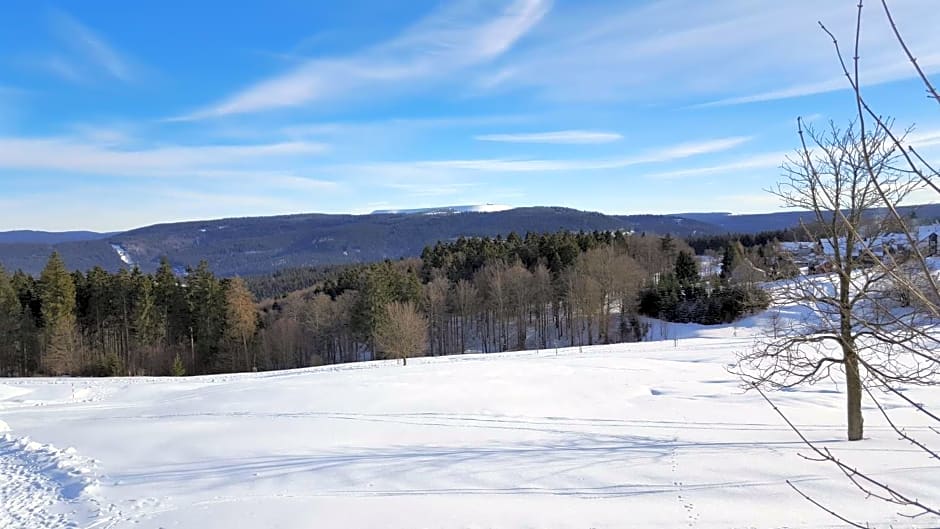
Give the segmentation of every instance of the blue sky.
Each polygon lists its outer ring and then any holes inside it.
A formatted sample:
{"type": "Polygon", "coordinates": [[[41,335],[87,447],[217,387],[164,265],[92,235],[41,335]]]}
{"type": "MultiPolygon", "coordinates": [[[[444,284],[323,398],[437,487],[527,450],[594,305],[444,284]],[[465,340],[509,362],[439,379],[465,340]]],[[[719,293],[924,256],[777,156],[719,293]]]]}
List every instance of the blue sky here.
{"type": "MultiPolygon", "coordinates": [[[[763,2],[748,0],[577,1],[539,0],[366,1],[271,0],[264,2],[137,2],[90,0],[57,5],[23,0],[6,0],[0,28],[0,228],[117,230],[167,221],[307,212],[351,212],[461,204],[558,205],[615,213],[656,213],[698,211],[760,212],[777,210],[777,201],[764,190],[778,180],[783,157],[796,146],[795,119],[799,115],[816,124],[852,117],[852,103],[828,40],[815,23],[821,19],[847,43],[853,37],[854,0],[763,2]]],[[[862,53],[865,91],[875,104],[903,124],[915,124],[917,144],[927,153],[940,145],[940,117],[904,62],[876,1],[865,11],[862,53]]],[[[940,12],[931,0],[894,0],[894,14],[924,68],[940,72],[940,12]]]]}

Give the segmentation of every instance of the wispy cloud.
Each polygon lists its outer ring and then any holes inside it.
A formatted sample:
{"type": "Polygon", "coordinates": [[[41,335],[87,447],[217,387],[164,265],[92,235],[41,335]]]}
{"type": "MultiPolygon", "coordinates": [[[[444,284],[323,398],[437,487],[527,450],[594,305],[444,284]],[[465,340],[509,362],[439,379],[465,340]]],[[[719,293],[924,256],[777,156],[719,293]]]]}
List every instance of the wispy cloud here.
{"type": "Polygon", "coordinates": [[[785,161],[787,153],[781,152],[771,152],[761,154],[751,155],[735,161],[712,165],[662,172],[645,174],[646,178],[657,180],[670,180],[701,176],[722,175],[749,170],[779,168],[785,161]]]}
{"type": "Polygon", "coordinates": [[[722,204],[723,208],[730,210],[735,214],[762,213],[785,207],[780,198],[772,193],[763,192],[765,193],[756,193],[734,194],[720,195],[714,198],[716,203],[722,204]]]}
{"type": "Polygon", "coordinates": [[[912,132],[905,139],[907,144],[919,149],[923,149],[940,145],[940,129],[932,129],[912,132]]]}
{"type": "Polygon", "coordinates": [[[732,137],[685,143],[645,151],[632,156],[619,158],[559,159],[476,159],[454,160],[429,160],[405,162],[392,162],[354,165],[345,169],[355,172],[377,175],[399,176],[413,174],[435,174],[443,170],[494,173],[510,173],[576,171],[596,171],[618,169],[638,165],[669,162],[700,155],[726,151],[742,145],[749,141],[751,137],[737,136],[732,137]]]}
{"type": "MultiPolygon", "coordinates": [[[[525,50],[499,61],[478,77],[477,88],[482,91],[532,89],[546,99],[592,101],[625,99],[657,102],[709,102],[726,105],[785,99],[847,88],[830,41],[817,25],[820,19],[847,43],[854,37],[855,12],[850,4],[810,0],[764,3],[748,0],[672,0],[659,2],[583,3],[562,4],[533,34],[525,50]]],[[[904,60],[877,5],[867,7],[862,45],[862,68],[864,83],[875,84],[911,77],[915,73],[904,60]]],[[[932,53],[940,46],[940,12],[933,7],[934,0],[909,0],[891,5],[908,41],[928,71],[940,71],[940,59],[932,53]]]]}
{"type": "Polygon", "coordinates": [[[476,140],[481,141],[515,143],[554,144],[591,144],[617,142],[624,137],[618,133],[598,131],[578,130],[563,130],[558,131],[531,133],[488,134],[475,136],[476,140]]]}
{"type": "Polygon", "coordinates": [[[373,89],[417,82],[437,77],[494,59],[504,53],[544,17],[549,9],[549,0],[515,0],[495,14],[484,2],[463,2],[451,5],[432,14],[394,39],[352,56],[310,60],[287,72],[249,87],[213,105],[178,119],[196,119],[257,112],[278,108],[293,107],[345,95],[368,88],[373,89]]]}
{"type": "Polygon", "coordinates": [[[0,169],[29,170],[55,170],[66,174],[75,173],[127,176],[188,176],[199,170],[223,169],[253,163],[268,167],[278,160],[303,158],[321,154],[328,148],[324,144],[309,142],[289,142],[265,144],[237,145],[163,146],[139,149],[122,149],[109,145],[79,141],[69,138],[14,138],[0,138],[0,169]]]}
{"type": "Polygon", "coordinates": [[[389,183],[386,187],[394,190],[403,192],[407,194],[411,197],[419,198],[452,196],[464,194],[473,188],[478,187],[478,184],[470,182],[463,182],[441,183],[389,183]]]}
{"type": "Polygon", "coordinates": [[[300,175],[292,171],[251,170],[226,169],[222,170],[196,170],[191,173],[193,177],[219,180],[228,183],[245,183],[263,186],[264,191],[284,190],[310,192],[333,191],[340,189],[342,185],[337,182],[300,175]]]}
{"type": "Polygon", "coordinates": [[[502,115],[444,116],[421,118],[398,117],[361,121],[310,123],[298,123],[285,126],[279,131],[285,136],[291,138],[319,137],[351,134],[361,138],[363,134],[376,133],[384,135],[400,135],[404,133],[420,132],[438,129],[474,128],[478,127],[521,123],[532,120],[533,116],[512,114],[502,115]]]}
{"type": "Polygon", "coordinates": [[[102,37],[72,16],[63,11],[56,10],[51,13],[51,23],[54,36],[62,43],[62,49],[35,58],[32,62],[51,73],[71,82],[86,82],[100,77],[104,77],[128,83],[136,79],[138,69],[125,55],[114,48],[102,37]]]}
{"type": "MultiPolygon", "coordinates": [[[[773,90],[746,95],[727,98],[705,103],[697,106],[706,107],[711,107],[737,105],[795,98],[850,89],[850,85],[844,75],[834,75],[827,80],[809,83],[800,83],[773,90]]],[[[868,87],[912,77],[913,71],[909,64],[899,59],[897,62],[866,68],[865,73],[860,75],[861,87],[868,87]]],[[[924,55],[918,59],[918,64],[927,71],[940,67],[940,54],[924,55]]]]}

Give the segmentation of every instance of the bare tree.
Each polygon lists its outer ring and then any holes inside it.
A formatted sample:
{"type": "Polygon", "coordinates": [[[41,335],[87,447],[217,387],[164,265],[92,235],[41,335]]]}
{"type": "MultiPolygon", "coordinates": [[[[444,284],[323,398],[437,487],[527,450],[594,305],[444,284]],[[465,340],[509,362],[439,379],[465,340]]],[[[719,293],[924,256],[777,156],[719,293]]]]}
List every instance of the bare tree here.
{"type": "Polygon", "coordinates": [[[915,183],[907,173],[896,170],[897,152],[887,136],[877,132],[861,135],[854,124],[843,130],[832,124],[826,133],[799,129],[803,147],[784,164],[785,177],[774,192],[786,206],[812,211],[827,259],[828,274],[789,282],[777,290],[778,301],[808,308],[804,321],[760,342],[753,350],[742,355],[739,362],[740,373],[755,384],[781,388],[816,382],[843,373],[846,385],[847,437],[852,442],[863,438],[862,397],[866,372],[871,372],[891,381],[912,381],[922,379],[933,366],[920,362],[918,351],[920,333],[903,324],[912,323],[917,315],[910,313],[899,315],[887,306],[891,299],[886,293],[888,270],[873,263],[872,257],[881,253],[888,219],[875,209],[882,199],[876,189],[876,183],[889,194],[892,204],[898,204],[907,197],[915,183]],[[901,361],[897,356],[907,352],[910,361],[901,361]]]}
{"type": "Polygon", "coordinates": [[[430,355],[441,355],[447,353],[447,306],[450,283],[445,277],[436,277],[424,286],[424,304],[430,325],[430,355]]]}
{"type": "Polygon", "coordinates": [[[531,290],[531,298],[533,310],[536,320],[536,335],[537,347],[544,348],[548,346],[548,327],[551,314],[551,307],[554,293],[552,283],[551,273],[543,264],[539,264],[532,273],[531,290]]]}
{"type": "Polygon", "coordinates": [[[406,366],[408,357],[423,355],[428,345],[428,322],[412,302],[392,302],[385,306],[385,317],[378,326],[375,338],[376,344],[387,358],[401,359],[406,366]]]}
{"type": "Polygon", "coordinates": [[[507,318],[510,301],[510,294],[507,282],[507,267],[505,263],[497,262],[483,267],[474,275],[474,281],[480,294],[481,302],[481,337],[484,347],[484,353],[489,350],[504,351],[508,349],[508,329],[507,318]]]}
{"type": "Polygon", "coordinates": [[[514,323],[515,337],[514,349],[519,350],[525,350],[527,341],[528,317],[531,305],[532,275],[521,263],[517,263],[506,270],[506,285],[508,296],[507,316],[511,316],[514,323]]]}
{"type": "MultiPolygon", "coordinates": [[[[905,394],[904,387],[911,384],[930,385],[938,383],[937,366],[940,361],[934,324],[940,316],[940,289],[931,263],[923,249],[920,233],[900,212],[896,185],[884,182],[880,177],[877,153],[863,142],[861,146],[863,169],[877,198],[875,204],[883,209],[894,234],[891,241],[905,247],[899,252],[879,251],[871,247],[862,250],[871,265],[895,293],[899,293],[905,317],[894,317],[889,302],[876,303],[873,311],[888,323],[896,336],[915,336],[911,341],[897,340],[892,351],[914,359],[915,369],[909,369],[904,378],[863,356],[858,359],[868,378],[864,391],[897,436],[934,461],[940,461],[933,434],[940,434],[940,416],[905,394]],[[912,411],[934,424],[925,436],[909,430],[892,418],[892,408],[904,412],[912,411]],[[886,395],[897,399],[901,406],[884,406],[881,401],[886,395]]],[[[834,34],[820,22],[821,28],[831,37],[839,63],[855,98],[858,127],[861,138],[879,137],[894,150],[904,173],[925,188],[940,194],[940,173],[907,142],[906,131],[895,131],[893,122],[874,111],[864,96],[859,72],[863,1],[858,0],[853,60],[847,61],[834,34]]],[[[905,516],[936,527],[940,521],[940,505],[935,498],[926,500],[922,491],[902,490],[891,484],[889,478],[875,475],[849,463],[803,433],[758,387],[762,395],[812,452],[808,458],[833,464],[867,498],[882,501],[905,516]]],[[[880,1],[884,14],[900,47],[925,87],[928,98],[940,104],[940,96],[905,41],[886,0],[880,1]]],[[[824,505],[821,501],[806,494],[790,483],[801,496],[851,527],[870,528],[870,524],[855,520],[824,505]]],[[[856,237],[862,237],[863,230],[856,230],[856,237]]]]}
{"type": "Polygon", "coordinates": [[[250,352],[249,343],[252,339],[257,329],[258,316],[254,300],[244,281],[237,277],[229,281],[225,292],[226,304],[225,325],[227,338],[233,349],[229,350],[231,369],[236,370],[240,367],[251,369],[257,369],[257,359],[250,352]],[[241,361],[237,360],[238,356],[233,348],[239,349],[242,356],[241,361]]]}
{"type": "Polygon", "coordinates": [[[566,300],[572,315],[571,336],[571,346],[577,337],[577,345],[585,345],[585,335],[587,339],[586,345],[594,345],[595,329],[599,327],[599,321],[603,314],[605,302],[605,297],[603,289],[599,282],[583,270],[583,260],[579,261],[569,272],[566,279],[568,290],[566,300]]]}
{"type": "Polygon", "coordinates": [[[462,355],[467,349],[467,336],[468,330],[472,328],[472,323],[477,311],[479,303],[479,291],[471,282],[461,279],[455,286],[452,293],[453,298],[452,303],[458,319],[459,347],[459,351],[462,355]]]}

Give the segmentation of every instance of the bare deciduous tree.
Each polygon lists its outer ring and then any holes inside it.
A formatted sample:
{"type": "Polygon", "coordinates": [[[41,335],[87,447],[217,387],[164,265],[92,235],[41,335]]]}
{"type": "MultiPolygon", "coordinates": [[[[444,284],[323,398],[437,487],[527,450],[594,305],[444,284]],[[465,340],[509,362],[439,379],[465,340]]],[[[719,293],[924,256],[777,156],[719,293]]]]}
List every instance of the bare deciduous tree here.
{"type": "Polygon", "coordinates": [[[800,129],[802,148],[784,164],[785,178],[773,192],[789,207],[809,210],[815,216],[816,234],[825,250],[827,274],[793,281],[777,288],[778,301],[807,309],[805,320],[761,342],[757,347],[740,358],[739,369],[746,378],[756,384],[781,388],[816,382],[842,373],[846,384],[847,436],[850,441],[863,439],[862,396],[865,376],[872,371],[891,381],[908,381],[920,379],[931,366],[919,361],[918,349],[920,334],[904,323],[913,323],[916,314],[896,311],[886,292],[888,270],[873,261],[883,253],[884,238],[887,233],[888,218],[875,209],[882,199],[876,188],[876,183],[889,194],[892,204],[899,204],[910,193],[915,183],[907,173],[896,170],[897,152],[887,135],[877,132],[861,135],[853,124],[844,130],[832,125],[826,133],[800,129]],[[907,362],[897,358],[902,353],[908,353],[907,362]]]}
{"type": "Polygon", "coordinates": [[[377,328],[375,339],[376,344],[387,358],[402,359],[403,365],[407,365],[407,358],[410,357],[423,355],[427,347],[428,322],[412,302],[391,302],[385,308],[385,316],[377,328]]]}
{"type": "MultiPolygon", "coordinates": [[[[915,336],[913,340],[896,342],[892,351],[914,359],[914,369],[906,368],[907,376],[901,377],[861,356],[858,361],[869,376],[864,391],[895,434],[933,461],[940,461],[935,434],[940,434],[940,416],[904,393],[905,385],[934,385],[940,382],[938,371],[940,342],[937,338],[935,326],[940,314],[940,290],[931,260],[923,249],[919,230],[900,214],[897,186],[881,181],[877,154],[863,142],[861,146],[863,169],[878,200],[874,204],[880,206],[903,249],[900,253],[864,251],[871,265],[900,297],[905,317],[896,317],[887,302],[875,306],[873,311],[888,323],[895,336],[915,336]],[[912,412],[934,426],[920,432],[911,431],[893,418],[894,411],[912,412]],[[886,406],[881,402],[886,396],[895,398],[900,406],[886,406]]],[[[899,166],[910,178],[940,195],[940,173],[907,142],[906,132],[895,132],[893,123],[873,110],[863,95],[859,71],[863,0],[858,0],[853,60],[848,63],[834,34],[820,22],[821,29],[831,37],[842,71],[852,90],[856,105],[858,127],[861,138],[880,137],[895,151],[899,166]]],[[[904,516],[930,526],[937,526],[940,521],[940,502],[921,491],[902,490],[891,484],[889,477],[875,475],[849,463],[806,435],[758,388],[762,395],[812,452],[807,458],[832,464],[867,498],[883,502],[904,516]]],[[[886,0],[880,0],[884,15],[901,49],[925,87],[928,98],[940,104],[940,96],[904,39],[886,0]]],[[[856,520],[850,515],[838,512],[789,483],[797,492],[813,504],[852,527],[871,528],[870,524],[856,520]]],[[[887,358],[898,363],[900,355],[887,358]]]]}
{"type": "Polygon", "coordinates": [[[226,304],[225,325],[227,338],[233,349],[229,351],[231,367],[234,371],[240,368],[257,369],[257,360],[249,348],[249,343],[252,339],[257,329],[258,318],[254,300],[244,281],[237,277],[229,281],[225,292],[226,304]],[[234,348],[240,349],[241,357],[240,362],[234,348]]]}
{"type": "Polygon", "coordinates": [[[453,299],[453,304],[459,323],[458,333],[459,335],[459,351],[462,355],[467,349],[467,335],[477,311],[479,303],[479,291],[472,283],[466,280],[459,280],[455,286],[452,293],[453,299]]]}

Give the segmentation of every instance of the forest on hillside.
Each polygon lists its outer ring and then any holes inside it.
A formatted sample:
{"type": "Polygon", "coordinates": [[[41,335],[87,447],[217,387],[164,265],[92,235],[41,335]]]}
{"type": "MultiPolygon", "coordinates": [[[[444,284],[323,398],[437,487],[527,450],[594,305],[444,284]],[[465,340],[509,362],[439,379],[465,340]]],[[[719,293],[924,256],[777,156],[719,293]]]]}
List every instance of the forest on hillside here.
{"type": "Polygon", "coordinates": [[[710,323],[728,322],[766,306],[767,298],[746,271],[758,266],[767,271],[761,278],[792,276],[794,270],[774,239],[747,248],[731,236],[708,244],[723,246],[722,252],[709,251],[723,262],[722,274],[702,275],[690,244],[674,237],[597,231],[462,238],[425,248],[420,258],[327,268],[301,268],[255,278],[219,278],[205,262],[179,276],[166,258],[153,275],[134,269],[110,273],[98,267],[85,273],[68,271],[59,254],[53,254],[39,277],[0,270],[0,372],[4,375],[176,375],[280,369],[385,358],[517,350],[644,340],[649,333],[644,315],[674,321],[710,323]]]}

